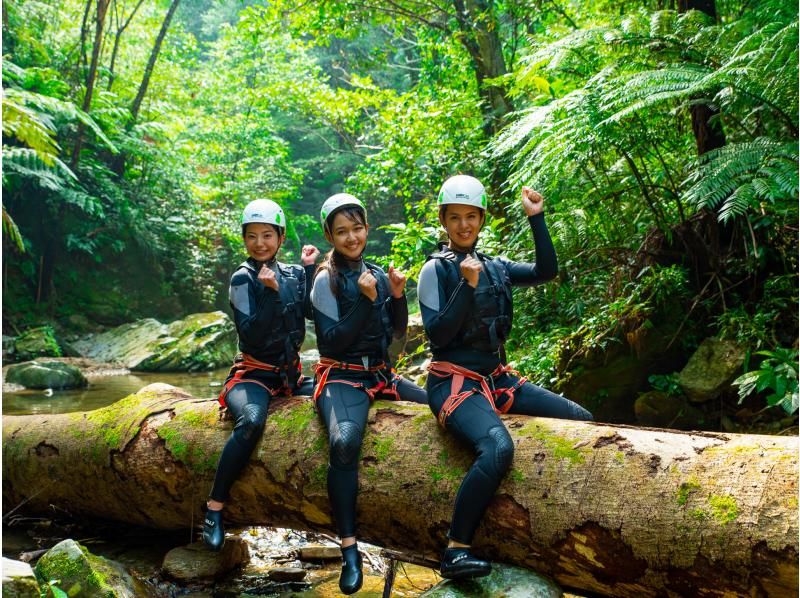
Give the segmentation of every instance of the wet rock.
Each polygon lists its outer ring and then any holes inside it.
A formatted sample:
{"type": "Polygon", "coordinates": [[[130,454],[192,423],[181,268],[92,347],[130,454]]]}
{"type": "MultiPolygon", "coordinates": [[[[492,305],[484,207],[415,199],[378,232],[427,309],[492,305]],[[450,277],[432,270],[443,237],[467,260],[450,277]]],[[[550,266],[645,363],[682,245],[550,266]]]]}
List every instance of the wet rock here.
{"type": "Polygon", "coordinates": [[[90,335],[72,344],[84,356],[102,362],[118,363],[131,370],[155,353],[150,346],[167,333],[167,327],[153,318],[149,318],[119,326],[97,335],[90,335]]]}
{"type": "Polygon", "coordinates": [[[685,397],[675,397],[660,391],[650,391],[639,396],[634,404],[634,408],[637,423],[644,426],[664,428],[691,429],[696,429],[703,424],[704,416],[700,410],[690,404],[685,397]]]}
{"type": "Polygon", "coordinates": [[[137,588],[134,581],[121,564],[94,555],[74,540],[68,539],[59,543],[42,556],[35,568],[36,577],[44,584],[52,580],[59,580],[57,586],[70,596],[79,596],[87,598],[104,598],[111,596],[126,598],[140,595],[141,588],[137,588]]]}
{"type": "Polygon", "coordinates": [[[100,361],[119,363],[132,370],[139,371],[206,371],[230,365],[237,350],[237,339],[234,325],[225,313],[217,312],[193,314],[168,325],[163,324],[153,319],[146,319],[120,326],[97,335],[91,335],[75,342],[73,346],[85,356],[100,361]]]}
{"type": "Polygon", "coordinates": [[[298,554],[298,558],[303,561],[336,560],[341,560],[341,549],[337,546],[309,545],[299,549],[298,554]]]}
{"type": "Polygon", "coordinates": [[[162,566],[164,573],[177,580],[187,582],[199,579],[207,579],[216,578],[249,561],[250,557],[246,542],[240,538],[234,537],[228,537],[222,550],[216,553],[211,551],[201,542],[191,544],[170,550],[165,557],[162,566]]]}
{"type": "Polygon", "coordinates": [[[32,569],[28,563],[17,561],[3,557],[2,562],[2,598],[40,598],[40,593],[39,586],[35,577],[32,569]]]}
{"type": "Polygon", "coordinates": [[[14,346],[14,353],[17,360],[22,361],[30,360],[40,357],[59,357],[63,354],[51,326],[42,326],[36,328],[30,329],[25,332],[16,339],[14,346]]]}
{"type": "Polygon", "coordinates": [[[548,578],[526,569],[494,563],[492,573],[486,577],[469,580],[444,580],[429,590],[421,594],[421,598],[559,598],[564,595],[562,589],[548,578]]]}
{"type": "Polygon", "coordinates": [[[705,402],[716,398],[731,386],[732,382],[741,371],[745,356],[745,349],[735,342],[709,338],[702,342],[678,376],[677,381],[688,398],[694,402],[705,402]]]}
{"type": "Polygon", "coordinates": [[[84,388],[89,384],[79,368],[69,364],[56,361],[32,361],[9,367],[5,375],[6,382],[19,385],[33,389],[45,389],[49,388],[57,390],[75,388],[84,388]]]}
{"type": "Polygon", "coordinates": [[[296,582],[303,581],[306,576],[306,570],[294,567],[281,567],[277,568],[274,568],[269,571],[267,576],[271,580],[279,583],[290,582],[296,582]]]}
{"type": "Polygon", "coordinates": [[[230,365],[238,349],[238,343],[235,328],[229,317],[221,311],[193,314],[170,324],[167,331],[167,337],[158,339],[153,346],[155,354],[132,369],[143,371],[207,371],[230,365]]]}

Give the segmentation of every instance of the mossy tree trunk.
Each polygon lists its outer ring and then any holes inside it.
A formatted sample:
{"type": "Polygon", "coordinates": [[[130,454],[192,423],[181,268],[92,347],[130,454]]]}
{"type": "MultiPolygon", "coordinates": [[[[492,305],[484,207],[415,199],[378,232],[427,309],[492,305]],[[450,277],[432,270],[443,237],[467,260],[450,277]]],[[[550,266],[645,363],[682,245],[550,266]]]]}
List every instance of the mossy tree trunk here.
{"type": "MultiPolygon", "coordinates": [[[[550,575],[565,587],[611,596],[777,596],[798,595],[797,438],[672,432],[507,415],[505,420],[516,443],[514,466],[498,492],[476,537],[475,549],[493,560],[526,566],[550,575]]],[[[171,386],[155,384],[107,408],[91,412],[48,416],[7,416],[3,418],[3,499],[7,511],[25,500],[27,510],[44,512],[51,504],[75,514],[113,519],[158,528],[180,528],[198,524],[220,450],[230,433],[232,423],[220,420],[216,401],[196,399],[171,386]]],[[[380,402],[372,408],[360,463],[359,534],[363,540],[435,558],[443,546],[456,490],[472,459],[468,451],[442,432],[425,406],[380,402]]],[[[334,531],[326,491],[327,442],[325,433],[308,400],[296,398],[275,402],[263,437],[225,509],[229,524],[271,525],[314,530],[334,531]]]]}

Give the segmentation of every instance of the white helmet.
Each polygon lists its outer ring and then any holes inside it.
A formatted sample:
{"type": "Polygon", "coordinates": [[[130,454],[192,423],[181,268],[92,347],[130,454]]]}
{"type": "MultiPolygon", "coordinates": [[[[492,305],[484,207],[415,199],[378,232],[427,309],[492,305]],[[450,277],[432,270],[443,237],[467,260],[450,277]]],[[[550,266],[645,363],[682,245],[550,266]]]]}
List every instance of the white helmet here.
{"type": "Polygon", "coordinates": [[[487,196],[483,184],[474,177],[466,175],[456,175],[446,180],[442,186],[439,193],[437,203],[440,206],[448,204],[461,204],[473,206],[483,210],[487,210],[487,196]]]}
{"type": "Polygon", "coordinates": [[[286,219],[282,209],[275,201],[264,199],[257,199],[249,203],[244,209],[242,215],[242,228],[248,224],[253,223],[257,223],[272,224],[282,228],[286,227],[286,219]]]}
{"type": "Polygon", "coordinates": [[[361,201],[351,194],[345,193],[338,193],[328,198],[323,204],[320,213],[320,220],[324,231],[325,230],[327,218],[336,211],[344,207],[358,207],[362,209],[366,219],[366,210],[361,201]]]}

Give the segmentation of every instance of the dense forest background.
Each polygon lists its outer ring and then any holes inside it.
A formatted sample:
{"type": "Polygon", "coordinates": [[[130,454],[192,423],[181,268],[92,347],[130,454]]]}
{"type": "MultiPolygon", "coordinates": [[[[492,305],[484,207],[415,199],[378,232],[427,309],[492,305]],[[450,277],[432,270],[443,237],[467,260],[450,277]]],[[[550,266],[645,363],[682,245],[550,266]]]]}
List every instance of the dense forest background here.
{"type": "Polygon", "coordinates": [[[798,175],[798,3],[787,0],[647,0],[619,2],[572,0],[346,0],[256,3],[236,0],[7,0],[3,5],[3,329],[9,335],[43,323],[79,326],[85,320],[108,326],[147,316],[167,320],[227,306],[227,283],[232,268],[244,258],[238,226],[242,206],[259,196],[275,199],[291,214],[283,260],[295,262],[303,242],[326,247],[316,219],[321,202],[333,192],[348,191],[367,201],[373,226],[368,253],[409,271],[412,282],[439,235],[433,205],[440,183],[454,173],[473,174],[490,189],[490,217],[481,239],[485,251],[533,260],[533,243],[517,197],[523,183],[542,191],[561,266],[557,282],[516,293],[515,329],[508,357],[526,374],[542,384],[622,350],[646,353],[655,342],[663,358],[648,364],[647,384],[670,393],[673,373],[707,336],[738,341],[747,351],[746,367],[759,401],[797,410],[798,175]]]}

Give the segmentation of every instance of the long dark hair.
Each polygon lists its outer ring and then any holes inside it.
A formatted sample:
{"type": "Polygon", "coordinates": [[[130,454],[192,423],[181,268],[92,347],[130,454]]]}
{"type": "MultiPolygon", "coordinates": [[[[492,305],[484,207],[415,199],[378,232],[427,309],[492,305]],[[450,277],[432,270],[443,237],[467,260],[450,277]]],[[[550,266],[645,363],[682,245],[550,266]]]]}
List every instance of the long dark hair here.
{"type": "MultiPolygon", "coordinates": [[[[338,270],[346,266],[346,259],[332,248],[325,256],[317,271],[327,270],[329,275],[329,282],[331,290],[334,296],[338,295],[338,270]]],[[[329,214],[325,221],[324,229],[333,237],[332,228],[333,219],[337,215],[341,213],[349,220],[366,226],[367,224],[365,211],[361,208],[356,206],[346,206],[329,214]]]]}

